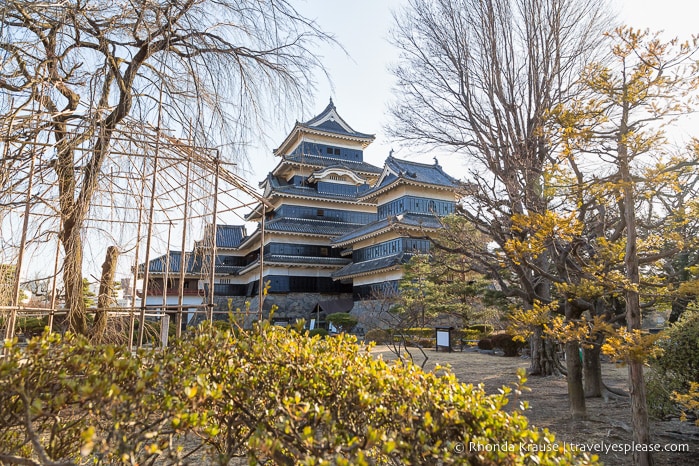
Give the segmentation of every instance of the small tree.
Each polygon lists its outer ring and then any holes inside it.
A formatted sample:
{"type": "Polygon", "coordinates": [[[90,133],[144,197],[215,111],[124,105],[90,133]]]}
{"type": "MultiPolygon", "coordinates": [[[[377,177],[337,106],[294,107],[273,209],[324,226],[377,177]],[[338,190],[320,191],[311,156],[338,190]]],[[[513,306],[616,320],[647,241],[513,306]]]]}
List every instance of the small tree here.
{"type": "Polygon", "coordinates": [[[327,315],[326,320],[339,330],[340,332],[347,333],[351,332],[358,323],[358,319],[350,314],[348,313],[341,312],[337,313],[334,313],[327,315]]]}
{"type": "MultiPolygon", "coordinates": [[[[593,182],[584,188],[592,195],[601,188],[612,193],[619,210],[618,219],[612,227],[618,252],[623,261],[616,285],[625,303],[626,328],[622,330],[623,335],[612,340],[624,346],[616,349],[610,341],[606,347],[628,363],[634,438],[637,444],[651,444],[643,367],[649,351],[641,332],[642,290],[647,281],[642,279],[642,268],[653,271],[661,259],[682,250],[682,237],[672,230],[653,236],[644,234],[653,215],[641,219],[638,205],[649,199],[649,212],[654,212],[660,203],[668,214],[661,224],[668,224],[673,228],[685,221],[685,213],[672,211],[671,204],[662,202],[664,190],[674,191],[679,173],[688,166],[696,165],[696,153],[683,156],[670,156],[666,151],[665,126],[680,116],[694,110],[699,102],[699,69],[694,56],[699,48],[699,37],[685,43],[675,40],[664,42],[656,35],[627,28],[619,28],[610,35],[614,42],[609,60],[589,65],[581,79],[584,89],[581,98],[570,101],[561,114],[564,154],[581,158],[590,153],[598,155],[593,182]],[[650,245],[653,252],[646,255],[644,248],[650,245]]],[[[647,465],[653,464],[651,452],[634,450],[634,464],[647,465]]]]}

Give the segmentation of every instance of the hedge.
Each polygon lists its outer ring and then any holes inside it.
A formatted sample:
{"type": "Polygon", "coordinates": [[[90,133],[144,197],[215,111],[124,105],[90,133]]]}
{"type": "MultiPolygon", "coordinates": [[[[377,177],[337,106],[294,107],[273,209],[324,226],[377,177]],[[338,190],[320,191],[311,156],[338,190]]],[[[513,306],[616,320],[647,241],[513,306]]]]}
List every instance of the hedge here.
{"type": "Polygon", "coordinates": [[[297,331],[263,323],[249,331],[236,334],[204,325],[166,350],[129,352],[125,347],[92,344],[76,335],[46,335],[31,340],[25,349],[14,341],[6,344],[9,355],[0,362],[0,462],[30,464],[30,459],[67,464],[228,464],[233,457],[245,457],[250,464],[272,463],[285,465],[460,464],[501,465],[530,464],[597,464],[581,454],[565,450],[550,433],[533,429],[519,410],[504,411],[510,389],[489,396],[482,388],[460,383],[450,371],[426,372],[409,363],[388,363],[357,345],[355,337],[311,338],[297,331]]]}

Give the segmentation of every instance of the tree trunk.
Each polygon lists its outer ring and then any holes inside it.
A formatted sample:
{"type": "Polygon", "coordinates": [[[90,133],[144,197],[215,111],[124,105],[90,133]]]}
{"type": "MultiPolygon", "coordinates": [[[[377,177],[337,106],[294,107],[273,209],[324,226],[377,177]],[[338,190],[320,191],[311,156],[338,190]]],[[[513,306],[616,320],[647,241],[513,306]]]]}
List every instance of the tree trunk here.
{"type": "MultiPolygon", "coordinates": [[[[626,94],[629,90],[624,87],[624,103],[617,147],[619,166],[619,172],[622,181],[623,207],[623,214],[626,225],[626,244],[624,262],[628,283],[625,292],[627,328],[629,332],[641,329],[641,315],[640,298],[638,290],[640,283],[640,270],[637,246],[637,227],[635,207],[634,181],[631,175],[630,163],[626,138],[631,130],[627,127],[629,116],[629,106],[626,94]]],[[[629,361],[629,381],[631,401],[633,432],[633,439],[636,445],[650,445],[650,428],[646,397],[645,383],[643,375],[643,363],[633,356],[629,361]]],[[[640,466],[653,466],[653,459],[650,451],[640,451],[634,450],[633,455],[634,464],[640,466]]]]}
{"type": "Polygon", "coordinates": [[[82,271],[83,253],[82,240],[79,229],[74,227],[74,222],[64,221],[64,227],[61,234],[61,240],[65,251],[63,277],[65,293],[65,303],[69,312],[67,317],[68,329],[79,334],[86,335],[87,331],[86,309],[83,297],[83,282],[82,271]]]}
{"type": "Polygon", "coordinates": [[[572,341],[565,344],[567,379],[568,393],[570,404],[570,408],[573,419],[585,419],[587,416],[586,412],[585,393],[583,389],[583,380],[582,363],[580,355],[580,349],[578,341],[572,341]]]}
{"type": "Polygon", "coordinates": [[[558,374],[556,367],[555,360],[556,356],[553,343],[549,340],[543,337],[543,328],[537,326],[530,340],[531,354],[530,375],[548,376],[558,374]]]}
{"type": "Polygon", "coordinates": [[[671,312],[669,318],[669,323],[673,323],[678,321],[681,316],[685,311],[691,301],[691,299],[687,297],[676,297],[672,302],[671,308],[671,312]]]}
{"type": "Polygon", "coordinates": [[[98,342],[102,341],[107,327],[107,309],[113,305],[113,301],[112,297],[114,288],[114,280],[119,252],[115,246],[108,246],[106,254],[105,261],[102,266],[102,274],[100,280],[97,309],[95,316],[94,324],[91,330],[91,337],[93,341],[98,342]]]}
{"type": "Polygon", "coordinates": [[[600,357],[601,347],[596,343],[593,347],[583,347],[583,372],[584,390],[585,396],[589,398],[602,396],[602,390],[603,386],[602,382],[601,363],[600,357]]]}

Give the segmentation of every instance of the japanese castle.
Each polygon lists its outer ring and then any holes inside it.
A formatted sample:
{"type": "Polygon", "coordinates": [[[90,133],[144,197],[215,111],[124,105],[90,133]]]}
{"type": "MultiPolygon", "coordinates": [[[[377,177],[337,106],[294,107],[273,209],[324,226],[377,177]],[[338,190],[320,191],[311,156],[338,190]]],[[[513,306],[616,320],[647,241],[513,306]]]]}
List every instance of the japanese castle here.
{"type": "MultiPolygon", "coordinates": [[[[253,310],[258,306],[260,275],[269,288],[263,304],[267,313],[273,304],[278,306],[275,316],[291,321],[299,318],[323,320],[324,314],[334,312],[361,312],[363,302],[395,288],[402,275],[402,266],[412,255],[429,251],[430,243],[426,236],[438,231],[441,226],[439,218],[454,212],[459,182],[447,174],[438,163],[424,164],[387,157],[383,168],[364,162],[363,151],[374,139],[374,135],[356,131],[341,118],[332,100],[320,114],[306,122],[298,122],[274,153],[280,161],[260,184],[266,203],[258,203],[244,219],[259,224],[253,233],[246,235],[244,226],[217,225],[214,292],[219,310],[243,308],[247,300],[253,310]]],[[[178,250],[150,261],[147,305],[161,305],[164,297],[168,306],[177,305],[179,269],[185,263],[184,305],[199,305],[208,302],[209,275],[203,272],[213,236],[210,224],[193,250],[184,256],[178,250]],[[164,291],[163,286],[166,275],[168,283],[164,291]]]]}

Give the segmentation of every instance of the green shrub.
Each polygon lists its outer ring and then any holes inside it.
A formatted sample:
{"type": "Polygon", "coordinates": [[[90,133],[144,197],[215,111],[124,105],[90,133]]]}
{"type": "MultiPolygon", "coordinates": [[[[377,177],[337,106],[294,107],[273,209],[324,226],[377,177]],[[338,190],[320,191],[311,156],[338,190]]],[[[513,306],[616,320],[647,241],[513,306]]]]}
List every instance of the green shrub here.
{"type": "Polygon", "coordinates": [[[241,335],[203,326],[165,351],[142,350],[133,355],[123,347],[90,345],[86,340],[68,334],[63,338],[54,334],[32,340],[24,350],[15,343],[8,343],[9,357],[0,361],[0,446],[6,461],[29,465],[29,457],[67,464],[183,464],[186,460],[198,464],[228,464],[234,456],[246,457],[250,464],[445,464],[596,464],[575,453],[552,448],[554,435],[529,428],[526,417],[518,410],[504,410],[511,388],[504,387],[501,393],[488,395],[480,388],[458,382],[452,372],[426,373],[411,363],[388,363],[360,347],[353,336],[316,339],[264,323],[241,335]],[[512,445],[518,449],[515,453],[491,448],[495,445],[512,445]],[[481,444],[480,452],[468,447],[481,444]]]}
{"type": "Polygon", "coordinates": [[[39,318],[35,317],[31,317],[21,318],[17,319],[17,334],[22,333],[25,337],[30,338],[41,335],[44,331],[44,330],[48,325],[48,316],[39,318]]]}
{"type": "Polygon", "coordinates": [[[387,330],[383,329],[377,329],[372,329],[366,332],[365,339],[366,342],[373,342],[379,344],[384,344],[388,343],[392,341],[392,337],[391,333],[387,330]]]}
{"type": "Polygon", "coordinates": [[[524,347],[524,343],[519,341],[514,340],[512,335],[507,334],[500,334],[492,335],[490,338],[493,348],[499,348],[504,352],[504,356],[509,357],[513,357],[518,355],[520,350],[524,347]]]}
{"type": "Polygon", "coordinates": [[[494,330],[493,326],[489,324],[475,324],[470,326],[469,325],[468,330],[472,330],[478,332],[480,335],[485,336],[492,334],[494,330]]]}
{"type": "Polygon", "coordinates": [[[435,328],[418,327],[406,329],[402,331],[403,334],[415,337],[422,338],[435,338],[435,328]]]}
{"type": "Polygon", "coordinates": [[[313,329],[308,331],[308,335],[309,337],[313,337],[317,335],[320,335],[321,337],[325,337],[329,335],[329,333],[326,329],[320,328],[315,328],[313,329]]]}
{"type": "Polygon", "coordinates": [[[456,337],[465,340],[479,340],[481,337],[481,332],[475,330],[467,329],[461,329],[455,332],[456,337]]]}
{"type": "Polygon", "coordinates": [[[341,332],[349,333],[358,324],[358,319],[350,314],[348,313],[340,312],[338,313],[334,313],[327,315],[326,320],[329,322],[341,332]]]}
{"type": "MultiPolygon", "coordinates": [[[[699,310],[688,309],[679,321],[663,332],[661,336],[656,343],[662,350],[660,356],[650,360],[650,370],[647,374],[647,396],[650,413],[654,416],[660,418],[680,415],[680,406],[672,399],[673,391],[683,395],[689,392],[691,382],[699,381],[699,310]]],[[[693,413],[696,417],[699,413],[693,413]]]]}

